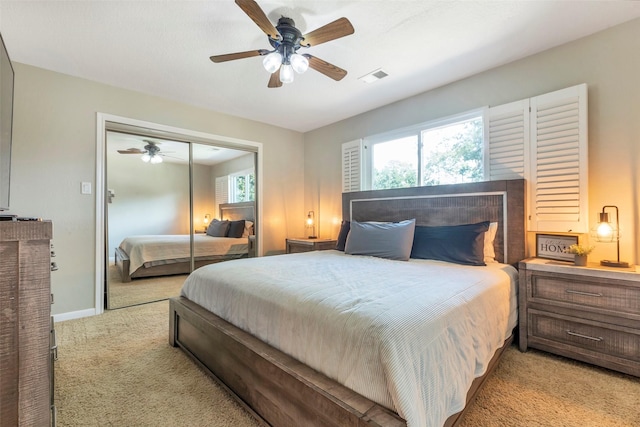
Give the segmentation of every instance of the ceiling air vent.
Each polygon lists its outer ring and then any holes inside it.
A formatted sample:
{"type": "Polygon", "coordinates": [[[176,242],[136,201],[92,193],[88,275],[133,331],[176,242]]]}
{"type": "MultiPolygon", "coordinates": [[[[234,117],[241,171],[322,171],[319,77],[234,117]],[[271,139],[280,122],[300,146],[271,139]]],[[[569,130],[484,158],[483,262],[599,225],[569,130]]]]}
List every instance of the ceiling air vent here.
{"type": "Polygon", "coordinates": [[[381,69],[377,69],[359,78],[359,80],[360,80],[366,83],[371,83],[381,79],[388,76],[386,72],[381,69]]]}

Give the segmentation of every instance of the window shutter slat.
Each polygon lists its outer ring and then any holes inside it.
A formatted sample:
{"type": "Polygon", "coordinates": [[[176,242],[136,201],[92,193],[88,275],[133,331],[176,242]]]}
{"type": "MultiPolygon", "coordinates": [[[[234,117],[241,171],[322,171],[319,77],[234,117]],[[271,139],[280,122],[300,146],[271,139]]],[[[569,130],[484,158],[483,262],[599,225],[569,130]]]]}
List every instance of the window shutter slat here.
{"type": "Polygon", "coordinates": [[[361,187],[362,169],[362,143],[360,139],[342,144],[342,192],[349,192],[360,191],[361,187]]]}
{"type": "Polygon", "coordinates": [[[488,142],[485,147],[485,154],[489,160],[485,162],[487,180],[498,180],[523,178],[527,176],[528,160],[526,148],[528,144],[529,132],[529,108],[528,99],[512,103],[490,108],[488,114],[488,142]]]}
{"type": "Polygon", "coordinates": [[[215,178],[215,192],[216,212],[217,212],[216,216],[220,213],[220,205],[224,204],[229,202],[229,175],[215,178]]]}
{"type": "Polygon", "coordinates": [[[587,96],[586,85],[581,85],[536,97],[531,99],[531,148],[532,194],[533,216],[530,227],[534,231],[561,231],[586,232],[588,228],[587,173],[587,129],[586,120],[587,96]]]}

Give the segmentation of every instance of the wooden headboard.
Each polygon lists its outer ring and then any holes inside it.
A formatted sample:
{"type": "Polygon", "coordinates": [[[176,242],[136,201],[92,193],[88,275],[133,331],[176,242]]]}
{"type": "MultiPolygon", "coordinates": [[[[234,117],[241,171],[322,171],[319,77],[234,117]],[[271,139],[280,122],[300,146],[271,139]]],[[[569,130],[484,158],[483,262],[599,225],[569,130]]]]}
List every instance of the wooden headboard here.
{"type": "Polygon", "coordinates": [[[220,218],[223,220],[231,220],[231,221],[244,219],[249,220],[255,222],[255,202],[240,202],[238,203],[227,203],[219,205],[220,213],[220,218]]]}
{"type": "Polygon", "coordinates": [[[396,221],[415,218],[417,225],[431,226],[456,225],[485,221],[498,222],[498,230],[494,244],[497,261],[515,265],[525,257],[526,238],[525,227],[525,180],[519,179],[460,184],[342,193],[342,217],[347,220],[364,221],[396,221]]]}

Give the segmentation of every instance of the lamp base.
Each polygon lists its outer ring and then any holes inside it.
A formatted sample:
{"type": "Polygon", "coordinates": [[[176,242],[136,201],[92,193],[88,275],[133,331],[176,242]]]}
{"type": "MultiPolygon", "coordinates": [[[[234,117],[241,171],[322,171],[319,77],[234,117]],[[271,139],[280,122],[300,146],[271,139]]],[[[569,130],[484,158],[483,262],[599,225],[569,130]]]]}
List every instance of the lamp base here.
{"type": "Polygon", "coordinates": [[[611,267],[624,268],[629,268],[629,262],[619,261],[603,260],[599,263],[603,266],[611,267]]]}

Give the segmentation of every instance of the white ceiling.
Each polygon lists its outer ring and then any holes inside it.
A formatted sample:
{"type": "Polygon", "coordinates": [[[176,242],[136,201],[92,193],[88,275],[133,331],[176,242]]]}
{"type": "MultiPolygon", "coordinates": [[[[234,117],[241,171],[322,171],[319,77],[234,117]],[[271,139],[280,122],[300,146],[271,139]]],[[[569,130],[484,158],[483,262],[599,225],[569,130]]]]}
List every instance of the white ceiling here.
{"type": "Polygon", "coordinates": [[[640,16],[640,1],[503,1],[471,0],[467,1],[397,0],[337,1],[257,0],[266,14],[274,24],[281,15],[293,18],[303,34],[346,16],[355,27],[355,34],[304,50],[313,55],[347,70],[349,74],[338,83],[311,69],[290,84],[276,89],[267,89],[269,75],[262,67],[260,56],[217,64],[208,60],[211,55],[270,48],[267,38],[253,21],[231,0],[64,1],[0,0],[0,28],[12,60],[63,73],[159,96],[218,111],[303,132],[311,130],[582,37],[640,16]],[[390,76],[371,84],[362,83],[358,78],[381,67],[390,76]]]}
{"type": "MultiPolygon", "coordinates": [[[[154,142],[160,149],[164,161],[172,163],[188,164],[189,160],[189,145],[184,142],[168,140],[156,137],[148,137],[112,131],[107,131],[107,139],[106,150],[111,154],[118,156],[131,156],[137,158],[141,158],[142,154],[123,154],[116,152],[119,150],[138,149],[143,151],[145,146],[150,141],[154,142]]],[[[205,165],[213,165],[249,154],[245,151],[237,150],[198,143],[192,144],[192,158],[194,163],[205,165]]]]}

